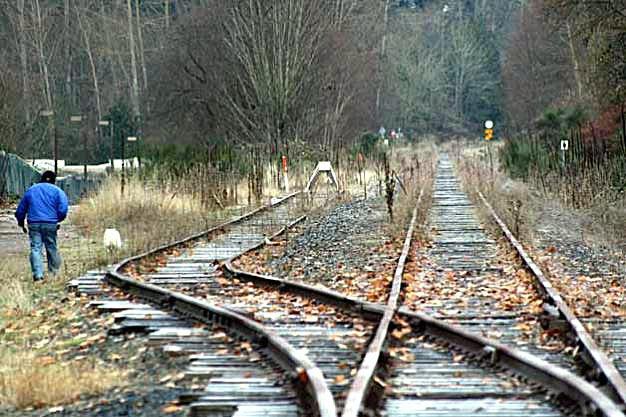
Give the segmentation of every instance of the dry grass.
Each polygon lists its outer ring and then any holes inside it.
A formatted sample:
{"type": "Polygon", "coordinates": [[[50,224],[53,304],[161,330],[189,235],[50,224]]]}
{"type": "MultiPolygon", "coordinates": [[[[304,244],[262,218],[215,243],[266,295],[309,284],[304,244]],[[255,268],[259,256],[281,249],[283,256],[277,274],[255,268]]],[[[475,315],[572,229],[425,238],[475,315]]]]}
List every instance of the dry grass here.
{"type": "Polygon", "coordinates": [[[396,148],[392,151],[391,159],[393,163],[392,167],[402,179],[406,189],[406,194],[400,189],[396,188],[397,198],[394,204],[394,222],[391,226],[391,236],[403,236],[416,204],[420,190],[424,190],[422,201],[418,209],[416,236],[421,235],[423,221],[429,209],[429,204],[437,158],[437,149],[433,141],[423,141],[419,144],[410,147],[396,148]]]}
{"type": "Polygon", "coordinates": [[[18,408],[53,406],[74,401],[84,394],[93,394],[100,393],[114,386],[119,386],[125,384],[125,377],[122,372],[93,363],[85,362],[74,362],[67,364],[53,363],[54,359],[50,356],[38,357],[30,352],[19,352],[2,349],[0,353],[0,403],[9,405],[18,408]]]}
{"type": "MultiPolygon", "coordinates": [[[[76,234],[74,230],[69,233],[65,230],[73,228],[67,225],[61,228],[58,241],[59,245],[59,251],[63,259],[63,267],[59,276],[53,279],[48,279],[43,283],[33,284],[28,252],[0,259],[0,311],[14,311],[20,314],[28,314],[37,308],[38,303],[47,298],[49,294],[65,290],[64,286],[68,279],[75,277],[87,270],[106,263],[107,255],[101,245],[94,241],[76,234]]],[[[3,318],[0,314],[0,326],[3,318]]]]}
{"type": "Polygon", "coordinates": [[[454,157],[458,173],[464,189],[477,204],[479,200],[476,191],[480,191],[490,203],[498,215],[517,237],[530,242],[534,239],[535,208],[533,203],[537,196],[528,185],[520,181],[512,180],[502,173],[498,164],[497,153],[498,143],[484,143],[478,144],[463,141],[457,144],[450,144],[445,147],[450,155],[454,157]]]}
{"type": "Polygon", "coordinates": [[[60,249],[65,261],[64,273],[56,279],[50,279],[41,283],[33,284],[27,253],[0,260],[0,347],[0,404],[18,409],[51,406],[70,402],[84,394],[97,394],[113,386],[124,384],[125,378],[121,372],[88,362],[55,363],[56,359],[48,356],[52,341],[61,343],[65,340],[62,334],[67,331],[67,317],[76,317],[80,312],[77,308],[78,304],[65,298],[65,283],[68,277],[77,275],[96,260],[87,257],[96,251],[83,239],[75,238],[62,240],[60,249]]]}
{"type": "Polygon", "coordinates": [[[127,183],[124,197],[120,195],[119,178],[110,178],[96,194],[84,200],[72,215],[72,220],[80,229],[82,234],[97,242],[101,242],[105,229],[112,228],[119,230],[123,243],[122,250],[112,255],[111,260],[118,260],[125,256],[138,253],[176,240],[208,228],[226,217],[228,213],[210,212],[202,203],[201,197],[176,188],[175,184],[163,184],[159,187],[150,187],[134,177],[127,183]]]}
{"type": "Polygon", "coordinates": [[[32,295],[31,275],[29,265],[22,260],[14,258],[10,259],[3,259],[0,263],[0,310],[5,309],[15,309],[23,311],[31,311],[34,306],[34,301],[32,295]]]}
{"type": "Polygon", "coordinates": [[[465,143],[460,146],[448,145],[450,154],[456,155],[457,167],[466,191],[473,195],[476,189],[481,191],[513,233],[526,242],[533,242],[535,238],[534,229],[542,207],[555,204],[561,206],[562,210],[570,212],[583,220],[584,230],[581,230],[587,240],[596,244],[614,246],[626,251],[626,205],[621,201],[616,202],[612,199],[603,199],[600,193],[592,200],[593,191],[588,190],[589,184],[580,184],[581,194],[588,193],[590,207],[582,209],[573,209],[563,206],[565,195],[555,194],[538,185],[540,181],[550,182],[556,190],[571,190],[572,186],[567,178],[546,177],[532,180],[530,184],[509,178],[497,164],[497,143],[492,149],[492,164],[485,144],[471,144],[465,143]]]}
{"type": "Polygon", "coordinates": [[[530,181],[541,192],[544,199],[557,200],[564,209],[578,214],[583,220],[584,232],[588,239],[600,245],[615,246],[619,247],[622,252],[626,252],[626,198],[623,191],[618,191],[609,173],[618,169],[607,166],[591,168],[580,174],[568,174],[564,175],[552,174],[540,176],[536,173],[530,181]]]}

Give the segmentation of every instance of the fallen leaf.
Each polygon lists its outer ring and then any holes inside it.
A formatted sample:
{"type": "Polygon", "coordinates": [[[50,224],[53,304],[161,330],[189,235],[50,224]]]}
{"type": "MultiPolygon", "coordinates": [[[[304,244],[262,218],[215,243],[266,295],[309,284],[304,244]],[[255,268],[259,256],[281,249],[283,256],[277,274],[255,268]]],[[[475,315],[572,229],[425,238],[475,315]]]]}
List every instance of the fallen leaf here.
{"type": "Polygon", "coordinates": [[[178,405],[172,404],[171,404],[162,408],[162,412],[168,414],[177,412],[182,410],[182,407],[178,405]]]}

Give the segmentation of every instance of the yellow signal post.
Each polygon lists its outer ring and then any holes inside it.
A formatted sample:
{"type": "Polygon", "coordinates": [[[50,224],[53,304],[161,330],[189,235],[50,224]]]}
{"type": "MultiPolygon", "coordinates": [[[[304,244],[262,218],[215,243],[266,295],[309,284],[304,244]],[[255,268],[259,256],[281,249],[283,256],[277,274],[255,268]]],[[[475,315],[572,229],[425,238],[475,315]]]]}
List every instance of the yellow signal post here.
{"type": "Polygon", "coordinates": [[[493,139],[493,129],[489,128],[490,129],[485,129],[484,134],[484,136],[485,140],[489,140],[493,139]]]}

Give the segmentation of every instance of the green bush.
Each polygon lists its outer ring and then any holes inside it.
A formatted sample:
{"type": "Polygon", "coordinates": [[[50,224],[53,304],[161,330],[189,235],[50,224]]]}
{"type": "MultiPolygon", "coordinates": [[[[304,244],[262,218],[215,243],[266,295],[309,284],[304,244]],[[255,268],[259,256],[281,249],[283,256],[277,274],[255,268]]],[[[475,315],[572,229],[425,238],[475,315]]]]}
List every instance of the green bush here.
{"type": "Polygon", "coordinates": [[[533,150],[530,141],[525,138],[506,139],[500,151],[500,160],[502,165],[507,171],[511,177],[524,179],[528,178],[532,165],[536,162],[536,158],[533,154],[533,150]]]}

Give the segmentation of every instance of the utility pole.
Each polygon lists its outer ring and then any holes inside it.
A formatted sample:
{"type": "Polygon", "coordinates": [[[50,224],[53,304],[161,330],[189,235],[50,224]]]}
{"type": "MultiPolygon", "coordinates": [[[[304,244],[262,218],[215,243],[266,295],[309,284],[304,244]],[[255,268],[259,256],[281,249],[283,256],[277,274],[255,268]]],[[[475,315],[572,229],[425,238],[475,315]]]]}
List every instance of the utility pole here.
{"type": "Polygon", "coordinates": [[[122,164],[121,171],[121,193],[122,197],[124,195],[125,179],[125,147],[126,137],[125,139],[122,135],[121,142],[121,160],[122,164]]]}
{"type": "MultiPolygon", "coordinates": [[[[88,179],[87,178],[87,150],[86,135],[84,135],[83,142],[83,149],[84,171],[84,180],[88,179]]],[[[79,141],[80,139],[80,135],[81,131],[80,124],[82,121],[82,115],[76,115],[70,117],[70,121],[74,123],[78,123],[78,130],[77,132],[78,136],[79,141]]]]}
{"type": "Polygon", "coordinates": [[[111,173],[115,172],[114,171],[114,133],[113,120],[99,120],[98,125],[103,127],[105,126],[109,126],[110,128],[111,144],[110,149],[110,153],[111,173]]]}
{"type": "Polygon", "coordinates": [[[54,111],[50,109],[40,111],[40,116],[47,117],[48,119],[48,137],[53,137],[53,151],[54,167],[54,171],[55,175],[58,175],[58,147],[56,131],[54,120],[54,111]]]}

